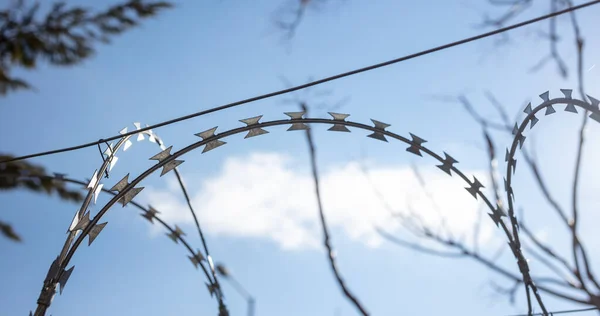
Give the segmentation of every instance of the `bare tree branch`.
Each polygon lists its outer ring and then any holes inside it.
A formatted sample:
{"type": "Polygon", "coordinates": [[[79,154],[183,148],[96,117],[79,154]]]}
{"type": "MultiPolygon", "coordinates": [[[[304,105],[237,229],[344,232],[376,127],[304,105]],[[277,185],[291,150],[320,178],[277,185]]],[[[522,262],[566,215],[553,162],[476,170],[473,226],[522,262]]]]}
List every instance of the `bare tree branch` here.
{"type": "MultiPolygon", "coordinates": [[[[335,277],[346,298],[351,301],[358,311],[363,315],[369,315],[356,296],[350,292],[345,283],[345,282],[340,273],[336,263],[336,257],[332,246],[330,240],[329,230],[328,230],[322,203],[320,191],[319,177],[318,174],[316,156],[316,152],[312,136],[311,129],[306,129],[306,137],[309,149],[312,173],[315,187],[315,192],[324,238],[323,242],[325,247],[327,250],[330,266],[335,277]]],[[[307,106],[303,103],[301,106],[303,111],[308,112],[307,106]]]]}
{"type": "MultiPolygon", "coordinates": [[[[306,129],[306,138],[309,150],[311,168],[313,181],[315,186],[315,195],[319,212],[319,215],[323,233],[323,243],[326,249],[331,269],[337,282],[346,297],[362,315],[368,315],[368,313],[355,295],[350,292],[337,266],[335,252],[330,240],[330,235],[325,216],[320,191],[320,183],[316,158],[316,151],[312,135],[311,128],[306,129]]],[[[307,101],[295,96],[291,101],[295,103],[306,113],[308,113],[307,101]]],[[[280,80],[286,85],[292,85],[284,76],[280,76],[280,80]]],[[[289,100],[285,102],[290,102],[289,100]]]]}

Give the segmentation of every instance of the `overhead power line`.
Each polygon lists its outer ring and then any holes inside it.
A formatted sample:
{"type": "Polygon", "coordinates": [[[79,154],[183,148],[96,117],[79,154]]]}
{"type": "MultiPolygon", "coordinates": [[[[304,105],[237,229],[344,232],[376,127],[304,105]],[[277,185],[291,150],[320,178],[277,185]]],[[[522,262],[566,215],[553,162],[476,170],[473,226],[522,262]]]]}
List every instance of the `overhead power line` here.
{"type": "Polygon", "coordinates": [[[492,36],[548,19],[600,3],[600,0],[594,0],[586,3],[571,7],[532,19],[471,37],[432,48],[398,58],[376,64],[346,72],[289,88],[249,98],[209,109],[173,119],[123,134],[121,134],[104,139],[75,146],[58,149],[17,157],[2,161],[0,163],[10,162],[76,150],[98,145],[106,142],[115,140],[125,136],[136,134],[140,132],[158,128],[226,109],[288,93],[361,73],[384,67],[457,46],[492,36]]]}

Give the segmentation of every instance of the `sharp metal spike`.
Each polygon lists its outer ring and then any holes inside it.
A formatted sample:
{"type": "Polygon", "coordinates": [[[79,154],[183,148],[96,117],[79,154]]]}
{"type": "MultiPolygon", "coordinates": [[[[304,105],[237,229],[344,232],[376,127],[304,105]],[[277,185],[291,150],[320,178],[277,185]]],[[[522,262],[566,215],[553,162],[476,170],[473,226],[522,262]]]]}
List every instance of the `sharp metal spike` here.
{"type": "MultiPolygon", "coordinates": [[[[204,149],[202,152],[203,153],[207,152],[223,145],[227,143],[226,142],[218,140],[207,142],[204,149]]],[[[195,134],[195,136],[201,137],[204,141],[205,140],[211,137],[215,136],[215,132],[218,127],[217,126],[210,129],[200,133],[195,134]]]]}
{"type": "Polygon", "coordinates": [[[518,125],[517,124],[516,122],[513,128],[512,133],[514,135],[516,135],[518,133],[519,129],[518,125]]]}
{"type": "Polygon", "coordinates": [[[596,109],[600,108],[600,100],[596,99],[593,97],[589,95],[587,95],[587,96],[591,103],[593,107],[597,108],[596,109]]]}
{"type": "Polygon", "coordinates": [[[506,217],[507,215],[504,211],[500,206],[500,205],[497,204],[499,203],[496,203],[496,207],[494,211],[495,213],[499,214],[500,217],[506,217]]]}
{"type": "Polygon", "coordinates": [[[255,125],[259,124],[259,120],[261,119],[263,115],[258,115],[260,116],[257,116],[245,119],[239,120],[240,122],[244,123],[248,126],[255,125]]]}
{"type": "Polygon", "coordinates": [[[165,174],[174,169],[178,166],[182,164],[185,161],[181,160],[172,160],[164,165],[160,176],[162,177],[165,174]]]}
{"type": "Polygon", "coordinates": [[[91,180],[90,180],[88,185],[87,186],[88,189],[93,189],[96,185],[98,181],[97,170],[95,170],[91,180]]]}
{"type": "Polygon", "coordinates": [[[374,132],[371,134],[367,135],[367,137],[375,139],[386,142],[388,142],[384,135],[385,134],[383,134],[379,132],[374,132]]]}
{"type": "Polygon", "coordinates": [[[340,121],[345,121],[346,118],[350,116],[350,114],[345,114],[330,112],[327,113],[330,114],[332,116],[333,120],[340,121]]]}
{"type": "Polygon", "coordinates": [[[120,192],[130,183],[128,182],[129,172],[128,174],[113,186],[110,190],[111,191],[115,191],[120,192]]]}
{"type": "Polygon", "coordinates": [[[60,294],[62,295],[63,290],[66,285],[69,278],[74,268],[74,266],[73,265],[70,269],[63,272],[59,280],[60,288],[60,294]]]}
{"type": "Polygon", "coordinates": [[[215,136],[216,128],[217,130],[218,126],[216,126],[212,128],[203,132],[195,134],[195,136],[201,137],[203,140],[211,137],[215,136]]]}
{"type": "MultiPolygon", "coordinates": [[[[564,111],[575,113],[577,113],[577,111],[573,103],[568,103],[564,111]]],[[[570,89],[561,89],[561,91],[565,96],[565,98],[570,99],[572,99],[572,90],[570,89]]],[[[548,115],[548,110],[547,108],[546,115],[548,115]]],[[[553,111],[552,113],[554,113],[553,111]]]]}
{"type": "Polygon", "coordinates": [[[172,145],[164,150],[150,158],[148,159],[151,160],[156,160],[160,162],[161,162],[171,156],[170,152],[172,148],[172,145]]]}
{"type": "Polygon", "coordinates": [[[91,246],[92,243],[100,233],[107,224],[107,222],[104,222],[106,223],[97,224],[92,228],[88,234],[89,240],[88,246],[91,246]]]}
{"type": "Polygon", "coordinates": [[[185,234],[176,224],[175,226],[175,230],[168,234],[166,235],[170,238],[176,243],[178,243],[178,239],[183,235],[185,235],[185,234]]]}
{"type": "Polygon", "coordinates": [[[69,231],[74,232],[75,232],[78,230],[84,230],[89,224],[91,220],[90,219],[90,213],[88,210],[84,215],[80,217],[76,225],[69,231]]]}
{"type": "Polygon", "coordinates": [[[501,219],[499,215],[495,213],[488,213],[488,214],[490,217],[494,222],[497,227],[499,227],[499,222],[500,224],[501,219]]]}
{"type": "Polygon", "coordinates": [[[159,213],[158,211],[151,206],[150,205],[148,211],[140,215],[145,218],[153,224],[154,223],[153,220],[154,219],[156,214],[159,213]]]}
{"type": "Polygon", "coordinates": [[[479,193],[479,190],[484,187],[478,180],[475,176],[473,182],[469,188],[465,188],[476,200],[477,198],[477,193],[479,193]]]}
{"type": "Polygon", "coordinates": [[[110,170],[111,172],[113,168],[116,164],[119,158],[116,156],[112,156],[112,158],[110,158],[109,172],[110,170]]]}
{"type": "Polygon", "coordinates": [[[530,124],[530,129],[532,129],[537,123],[538,121],[539,123],[539,119],[535,116],[534,115],[531,119],[530,124]]]}
{"type": "Polygon", "coordinates": [[[51,279],[55,277],[58,271],[59,267],[59,258],[57,257],[53,262],[50,267],[45,278],[44,283],[48,283],[51,279]]]}
{"type": "Polygon", "coordinates": [[[127,133],[128,129],[128,127],[125,127],[119,131],[119,135],[120,134],[122,135],[127,133]]]}
{"type": "Polygon", "coordinates": [[[514,175],[516,171],[517,161],[516,159],[512,158],[511,161],[512,168],[513,174],[514,175]]]}
{"type": "MultiPolygon", "coordinates": [[[[341,124],[334,124],[332,127],[328,129],[328,131],[345,132],[350,132],[350,131],[345,125],[341,124]]],[[[331,112],[327,112],[332,116],[334,122],[335,121],[346,121],[344,120],[351,115],[348,114],[343,114],[331,112]]]]}
{"type": "Polygon", "coordinates": [[[99,195],[102,190],[104,184],[99,184],[94,192],[93,197],[94,195],[94,204],[98,203],[97,202],[97,199],[99,195]]]}
{"type": "Polygon", "coordinates": [[[524,135],[520,134],[519,137],[519,148],[522,149],[522,147],[526,138],[524,135]]]}
{"type": "Polygon", "coordinates": [[[539,95],[541,99],[545,102],[549,101],[549,91],[547,91],[539,95]]]}
{"type": "MultiPolygon", "coordinates": [[[[140,132],[137,137],[137,141],[143,141],[145,139],[143,134],[144,133],[140,132]]],[[[140,130],[141,128],[141,124],[139,122],[135,122],[133,123],[136,128],[136,130],[140,130]]]]}
{"type": "Polygon", "coordinates": [[[575,104],[569,103],[571,104],[567,104],[566,109],[565,107],[564,111],[573,113],[577,114],[578,112],[575,106],[573,105],[575,104]]]}
{"type": "Polygon", "coordinates": [[[341,124],[334,124],[333,126],[328,129],[328,131],[345,132],[351,132],[347,127],[341,124]]]}
{"type": "Polygon", "coordinates": [[[135,187],[130,190],[126,192],[124,196],[120,199],[120,203],[121,202],[123,207],[124,207],[140,192],[144,189],[144,187],[136,188],[135,187]]]}
{"type": "Polygon", "coordinates": [[[371,119],[374,125],[374,128],[378,130],[367,136],[368,137],[386,142],[388,142],[383,133],[382,132],[388,127],[392,125],[388,124],[375,120],[371,119]]]}
{"type": "Polygon", "coordinates": [[[188,257],[196,269],[198,268],[199,263],[195,256],[188,256],[188,257]]]}
{"type": "Polygon", "coordinates": [[[408,133],[411,135],[412,141],[410,147],[405,150],[419,156],[423,156],[422,155],[420,151],[421,145],[427,141],[411,133],[408,133]]]}
{"type": "Polygon", "coordinates": [[[254,128],[250,130],[249,130],[247,134],[244,138],[248,138],[263,135],[269,133],[269,132],[261,128],[254,128]]]}
{"type": "Polygon", "coordinates": [[[589,115],[589,119],[590,118],[598,122],[599,124],[600,122],[600,114],[598,113],[593,112],[593,113],[589,115]]]}
{"type": "Polygon", "coordinates": [[[553,114],[557,111],[552,107],[554,106],[550,105],[546,107],[545,115],[547,115],[545,116],[553,114]]]}
{"type": "Polygon", "coordinates": [[[531,103],[528,103],[528,104],[524,110],[523,112],[527,114],[530,114],[532,111],[531,103]]]}
{"type": "Polygon", "coordinates": [[[372,119],[371,120],[373,123],[375,128],[377,129],[384,130],[388,127],[392,125],[385,123],[372,119]]]}
{"type": "Polygon", "coordinates": [[[505,162],[509,162],[508,161],[510,155],[510,153],[507,147],[506,149],[505,158],[505,162]]]}
{"type": "MultiPolygon", "coordinates": [[[[157,138],[153,131],[151,129],[144,132],[148,134],[149,140],[150,142],[155,143],[157,142],[156,138],[157,138]]],[[[148,126],[149,128],[149,125],[147,124],[145,124],[147,129],[148,126]]]]}
{"type": "Polygon", "coordinates": [[[80,210],[78,210],[75,214],[75,215],[67,231],[67,233],[69,233],[73,231],[75,227],[78,223],[81,217],[80,212],[80,210]]]}
{"type": "Polygon", "coordinates": [[[437,167],[449,175],[452,176],[451,171],[452,168],[454,163],[458,163],[458,161],[456,160],[445,152],[444,151],[445,158],[441,165],[437,165],[437,167]]]}
{"type": "Polygon", "coordinates": [[[560,89],[560,91],[564,94],[565,98],[570,99],[572,98],[572,89],[560,89]]]}
{"type": "MultiPolygon", "coordinates": [[[[306,114],[305,110],[300,112],[285,112],[284,114],[290,117],[291,120],[302,120],[304,115],[306,114]]],[[[309,126],[304,123],[299,122],[301,123],[292,123],[292,125],[286,130],[288,131],[305,130],[309,129],[309,126]]]]}
{"type": "Polygon", "coordinates": [[[202,153],[205,153],[209,151],[219,147],[227,143],[225,142],[220,140],[217,140],[207,143],[202,153]]]}
{"type": "Polygon", "coordinates": [[[130,140],[126,140],[123,150],[123,151],[127,151],[132,145],[133,144],[130,140]]]}
{"type": "Polygon", "coordinates": [[[205,260],[204,256],[203,255],[200,250],[199,251],[198,249],[196,254],[192,256],[188,256],[188,257],[194,265],[196,269],[200,264],[201,262],[205,260]]]}
{"type": "Polygon", "coordinates": [[[301,111],[299,112],[285,112],[284,114],[291,118],[292,119],[303,119],[303,117],[306,113],[306,111],[301,111]]]}
{"type": "Polygon", "coordinates": [[[214,296],[216,289],[215,290],[215,285],[213,285],[206,283],[206,285],[211,296],[212,297],[214,296]]]}

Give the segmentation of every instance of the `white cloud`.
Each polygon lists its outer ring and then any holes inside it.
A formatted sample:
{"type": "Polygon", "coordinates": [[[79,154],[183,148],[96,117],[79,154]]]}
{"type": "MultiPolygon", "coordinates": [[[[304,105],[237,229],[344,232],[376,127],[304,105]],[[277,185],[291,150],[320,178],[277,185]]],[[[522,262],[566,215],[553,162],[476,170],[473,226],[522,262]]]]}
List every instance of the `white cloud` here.
{"type": "MultiPolygon", "coordinates": [[[[314,184],[306,164],[299,168],[299,162],[279,153],[253,153],[243,157],[228,157],[218,174],[196,181],[188,178],[186,183],[201,224],[206,233],[243,238],[256,238],[273,241],[285,249],[315,248],[320,246],[322,235],[314,191],[314,184]]],[[[383,240],[374,230],[375,225],[391,231],[399,228],[398,222],[390,218],[390,214],[373,190],[373,186],[367,180],[358,163],[348,163],[328,168],[321,167],[321,188],[326,219],[331,230],[341,231],[349,238],[372,247],[378,246],[383,240]]],[[[370,178],[389,204],[399,212],[407,211],[405,207],[410,202],[424,220],[431,225],[438,225],[440,216],[426,197],[409,166],[370,167],[370,178]]],[[[430,190],[434,194],[451,230],[456,233],[470,231],[476,218],[477,201],[464,190],[466,184],[456,177],[450,177],[439,170],[427,169],[422,171],[430,190]]],[[[193,221],[175,179],[170,179],[165,190],[147,187],[145,191],[148,202],[161,212],[160,216],[169,223],[192,228],[193,221]]],[[[485,238],[490,234],[484,230],[481,236],[485,238]]]]}

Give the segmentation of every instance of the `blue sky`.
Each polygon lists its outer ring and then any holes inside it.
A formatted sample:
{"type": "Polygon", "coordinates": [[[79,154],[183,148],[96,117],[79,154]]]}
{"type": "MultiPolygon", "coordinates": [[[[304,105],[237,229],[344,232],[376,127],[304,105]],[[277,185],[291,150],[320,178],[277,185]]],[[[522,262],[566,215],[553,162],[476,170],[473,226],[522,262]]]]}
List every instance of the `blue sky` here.
{"type": "MultiPolygon", "coordinates": [[[[151,124],[284,87],[280,75],[299,83],[408,54],[479,33],[480,13],[501,14],[483,1],[456,2],[435,0],[409,2],[389,1],[339,1],[307,13],[294,38],[286,43],[270,19],[279,7],[294,2],[264,1],[242,4],[227,1],[181,1],[177,7],[100,47],[96,57],[73,68],[42,67],[32,72],[17,72],[38,88],[36,92],[17,92],[3,99],[0,120],[0,149],[18,155],[91,141],[111,135],[134,122],[151,124]]],[[[180,168],[199,212],[214,259],[227,265],[257,300],[257,315],[356,315],[335,284],[320,244],[321,237],[308,174],[307,148],[303,136],[274,127],[268,135],[246,140],[239,136],[230,137],[228,144],[207,154],[189,153],[180,168]]],[[[435,171],[433,160],[409,155],[402,144],[375,142],[360,130],[349,134],[325,133],[327,126],[315,126],[317,153],[323,178],[325,211],[332,225],[332,240],[339,256],[339,266],[349,286],[373,315],[483,315],[504,315],[525,312],[524,293],[519,292],[515,307],[490,287],[490,280],[508,287],[512,284],[468,259],[444,259],[416,253],[376,239],[369,229],[374,223],[395,228],[357,170],[357,162],[366,155],[375,180],[397,208],[402,209],[410,197],[428,218],[433,218],[408,169],[412,162],[422,167],[455,230],[467,230],[478,206],[457,180],[435,171]]],[[[514,114],[528,101],[538,104],[539,94],[550,89],[552,96],[560,96],[560,88],[577,88],[573,74],[566,80],[560,78],[553,63],[534,73],[527,70],[548,54],[548,44],[535,35],[547,29],[547,22],[510,32],[510,43],[498,46],[494,37],[320,86],[314,90],[332,90],[333,95],[309,102],[332,104],[348,96],[349,100],[340,111],[350,113],[350,120],[367,123],[370,117],[393,125],[388,129],[406,137],[411,132],[429,141],[430,149],[449,152],[469,174],[485,172],[485,154],[480,129],[457,104],[434,101],[429,96],[467,94],[482,113],[495,114],[483,94],[488,89],[514,114]]],[[[214,314],[216,309],[205,288],[203,275],[190,264],[185,251],[137,215],[137,209],[114,207],[105,217],[109,224],[91,247],[82,247],[71,262],[77,266],[62,295],[55,296],[50,312],[55,315],[169,315],[214,314]]],[[[24,192],[1,193],[2,219],[13,224],[25,240],[19,245],[0,238],[0,246],[5,257],[0,262],[0,315],[22,315],[33,309],[47,269],[63,244],[65,231],[79,206],[24,192]]],[[[542,121],[531,133],[552,190],[567,208],[575,142],[579,117],[562,113],[542,121]]],[[[218,125],[220,131],[242,125],[237,120],[262,114],[264,121],[283,118],[283,112],[297,110],[280,96],[155,130],[166,143],[177,150],[197,140],[194,134],[218,125]]],[[[564,231],[532,185],[531,176],[521,164],[515,185],[517,201],[536,230],[557,248],[565,250],[564,231]]],[[[171,174],[147,178],[138,201],[154,205],[171,222],[181,226],[194,246],[201,247],[171,174]]],[[[592,223],[600,218],[592,210],[599,205],[594,181],[600,173],[593,162],[600,158],[600,146],[593,140],[600,127],[590,123],[580,195],[584,220],[581,228],[593,258],[598,259],[598,239],[592,223]]],[[[63,172],[76,179],[89,178],[102,162],[95,147],[79,151],[33,159],[53,172],[63,172]]],[[[585,72],[587,93],[599,96],[598,39],[593,36],[600,7],[593,7],[577,12],[586,40],[585,72]]],[[[147,159],[158,152],[157,146],[143,142],[122,154],[106,185],[111,186],[127,173],[138,174],[153,164],[147,159]]],[[[563,40],[558,49],[573,72],[576,56],[568,18],[558,20],[563,40]]],[[[224,288],[232,316],[245,313],[245,303],[226,282],[224,288]]],[[[487,218],[482,229],[487,235],[484,252],[490,253],[502,237],[487,218]]],[[[518,19],[524,19],[548,12],[545,3],[535,5],[518,19]]],[[[551,310],[578,307],[543,296],[551,310]]],[[[325,109],[313,108],[310,116],[328,117],[325,109]]],[[[507,253],[502,260],[511,271],[518,272],[507,253]]],[[[498,136],[499,152],[511,140],[498,136]]],[[[92,214],[109,198],[102,195],[92,214]]],[[[533,271],[544,270],[532,260],[533,271]]]]}

